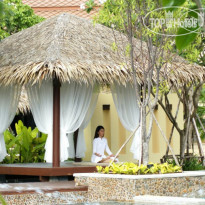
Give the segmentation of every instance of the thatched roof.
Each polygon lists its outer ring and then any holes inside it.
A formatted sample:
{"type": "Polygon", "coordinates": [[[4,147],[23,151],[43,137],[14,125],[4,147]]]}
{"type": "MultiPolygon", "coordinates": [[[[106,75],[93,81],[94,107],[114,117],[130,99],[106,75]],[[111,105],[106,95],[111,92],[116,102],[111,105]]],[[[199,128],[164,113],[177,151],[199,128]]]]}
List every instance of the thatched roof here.
{"type": "Polygon", "coordinates": [[[28,99],[27,93],[24,87],[23,86],[21,93],[19,102],[18,107],[17,113],[18,112],[20,112],[24,114],[28,112],[30,109],[30,107],[28,99]]]}
{"type": "MultiPolygon", "coordinates": [[[[131,72],[129,66],[125,63],[129,59],[124,55],[123,44],[128,42],[126,37],[118,32],[96,23],[95,27],[91,21],[82,18],[67,14],[62,14],[58,16],[44,21],[30,28],[26,29],[7,38],[0,42],[0,82],[4,84],[15,83],[25,84],[29,82],[38,82],[45,78],[51,78],[55,75],[63,82],[73,80],[80,82],[92,83],[96,81],[103,84],[110,84],[115,80],[121,83],[125,83],[131,80],[131,72]],[[117,38],[118,46],[117,52],[112,47],[113,43],[117,38]]],[[[180,57],[176,57],[173,63],[168,65],[168,69],[169,73],[168,78],[173,82],[186,82],[192,80],[201,80],[204,76],[204,71],[202,67],[195,65],[182,62],[180,57]]],[[[142,82],[142,71],[137,69],[138,82],[142,82]]]]}
{"type": "Polygon", "coordinates": [[[0,81],[6,84],[14,82],[21,83],[26,83],[29,81],[37,81],[48,77],[52,78],[55,73],[62,82],[67,81],[71,79],[75,80],[88,82],[97,80],[101,83],[108,83],[114,79],[125,82],[128,77],[126,70],[122,71],[123,69],[120,65],[120,61],[118,55],[113,51],[111,47],[114,40],[110,29],[100,25],[93,26],[93,23],[87,20],[67,14],[61,14],[59,16],[49,19],[30,28],[26,29],[3,40],[0,44],[0,81]]]}

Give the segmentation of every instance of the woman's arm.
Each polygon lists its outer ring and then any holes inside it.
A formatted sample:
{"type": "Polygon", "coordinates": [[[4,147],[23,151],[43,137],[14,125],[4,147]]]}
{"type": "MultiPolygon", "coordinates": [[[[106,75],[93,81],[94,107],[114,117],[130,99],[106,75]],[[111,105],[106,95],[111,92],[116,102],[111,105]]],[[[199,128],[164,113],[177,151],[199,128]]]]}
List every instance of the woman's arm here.
{"type": "Polygon", "coordinates": [[[110,157],[113,157],[114,156],[110,150],[107,142],[107,138],[106,140],[106,145],[105,149],[107,153],[110,157]]]}

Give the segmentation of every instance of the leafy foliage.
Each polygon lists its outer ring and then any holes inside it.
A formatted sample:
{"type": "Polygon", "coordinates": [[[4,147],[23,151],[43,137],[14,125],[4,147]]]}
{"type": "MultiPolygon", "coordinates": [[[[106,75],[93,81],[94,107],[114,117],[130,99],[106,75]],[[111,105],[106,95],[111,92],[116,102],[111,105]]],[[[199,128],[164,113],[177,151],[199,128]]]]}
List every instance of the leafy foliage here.
{"type": "Polygon", "coordinates": [[[7,204],[3,197],[2,196],[1,194],[0,196],[0,203],[3,205],[7,205],[7,204]]]}
{"type": "Polygon", "coordinates": [[[15,136],[8,130],[7,129],[4,133],[4,137],[7,151],[8,154],[3,161],[3,163],[27,163],[44,162],[44,157],[45,151],[44,147],[46,142],[47,136],[46,134],[40,134],[37,128],[36,128],[32,130],[31,127],[28,128],[23,125],[22,121],[18,121],[15,125],[17,136],[15,136]]]}
{"type": "Polygon", "coordinates": [[[138,166],[138,165],[131,162],[126,162],[124,163],[113,163],[110,167],[106,166],[104,169],[102,166],[96,166],[98,173],[111,174],[125,174],[129,175],[148,174],[164,174],[169,173],[182,172],[181,167],[171,164],[166,163],[162,164],[150,163],[148,165],[144,165],[138,166]]]}
{"type": "MultiPolygon", "coordinates": [[[[191,43],[195,41],[202,31],[198,24],[198,29],[197,29],[199,33],[192,31],[193,29],[189,29],[181,27],[178,29],[177,34],[181,34],[175,38],[176,44],[177,49],[181,51],[181,50],[186,49],[187,46],[191,45],[191,43]]],[[[187,12],[187,14],[186,18],[190,18],[191,19],[192,17],[197,19],[198,18],[198,14],[196,13],[200,13],[199,9],[196,4],[195,1],[179,0],[161,0],[162,2],[163,7],[171,7],[176,6],[185,7],[191,9],[191,11],[187,12]]],[[[204,7],[204,1],[205,0],[201,1],[201,2],[204,7]]],[[[178,10],[179,8],[175,7],[177,8],[173,8],[174,10],[178,10]]],[[[196,28],[194,29],[195,31],[196,29],[196,28]]]]}
{"type": "Polygon", "coordinates": [[[0,40],[12,34],[32,26],[44,20],[45,19],[36,15],[35,16],[33,9],[27,5],[23,4],[21,0],[5,0],[0,2],[0,19],[1,17],[0,26],[0,40]]]}
{"type": "Polygon", "coordinates": [[[184,28],[179,28],[177,35],[179,35],[181,36],[177,36],[176,39],[176,45],[179,50],[185,49],[187,46],[188,45],[192,43],[196,38],[198,34],[196,34],[198,33],[194,31],[197,29],[192,29],[192,30],[190,29],[188,30],[184,28]]]}
{"type": "MultiPolygon", "coordinates": [[[[200,158],[194,157],[192,158],[185,158],[183,162],[182,169],[185,171],[191,171],[200,170],[204,170],[205,168],[202,164],[202,162],[198,159],[200,158]]],[[[174,167],[176,164],[175,160],[173,160],[169,159],[168,161],[167,159],[167,163],[172,164],[174,167]]]]}
{"type": "Polygon", "coordinates": [[[90,0],[85,3],[86,8],[85,9],[87,13],[89,13],[94,9],[92,8],[96,6],[96,5],[94,1],[95,0],[90,0]]]}
{"type": "MultiPolygon", "coordinates": [[[[146,41],[146,35],[151,36],[152,39],[155,46],[159,46],[157,42],[160,42],[159,34],[158,34],[160,27],[154,29],[155,35],[153,32],[151,33],[139,23],[137,23],[139,18],[144,18],[147,13],[156,9],[163,6],[180,6],[193,9],[198,12],[196,4],[192,1],[178,0],[173,0],[169,1],[165,0],[161,0],[159,4],[153,1],[145,0],[147,1],[138,1],[131,0],[127,1],[121,0],[107,0],[102,6],[98,14],[94,18],[94,22],[102,24],[120,31],[125,32],[127,24],[127,10],[129,6],[131,9],[131,20],[133,25],[133,29],[135,27],[138,29],[134,29],[133,34],[136,38],[142,39],[146,41]],[[139,8],[139,11],[137,11],[133,8],[139,8]],[[139,5],[137,6],[137,2],[139,5]]],[[[195,33],[197,32],[189,33],[186,29],[180,28],[176,30],[172,28],[167,28],[164,30],[168,33],[184,34],[183,36],[169,37],[164,45],[164,49],[178,54],[186,59],[191,62],[201,64],[199,58],[205,46],[201,43],[204,41],[203,33],[195,33]]],[[[173,10],[175,19],[182,18],[181,13],[179,8],[173,10]]],[[[191,12],[190,13],[188,9],[186,15],[183,15],[183,18],[190,18],[196,14],[195,12],[191,12]]],[[[155,18],[159,18],[164,17],[163,11],[155,14],[155,18]]],[[[115,42],[114,50],[116,50],[117,46],[115,42]]],[[[203,4],[205,0],[203,0],[203,4]]],[[[149,27],[149,25],[146,26],[149,27]]]]}
{"type": "MultiPolygon", "coordinates": [[[[155,9],[163,7],[173,7],[166,10],[171,10],[175,12],[173,16],[182,18],[179,7],[183,7],[187,8],[192,9],[191,13],[187,9],[187,15],[184,15],[184,18],[193,18],[191,17],[197,18],[196,14],[200,11],[194,1],[180,0],[162,0],[154,2],[149,0],[143,1],[139,0],[137,1],[131,0],[127,1],[121,0],[107,0],[103,5],[95,19],[96,22],[103,24],[109,27],[112,25],[114,25],[116,29],[123,31],[125,29],[126,25],[127,14],[126,11],[128,7],[131,9],[131,17],[133,24],[136,24],[139,18],[144,16],[149,12],[155,9]],[[137,15],[136,8],[140,10],[137,15]],[[146,10],[145,5],[149,8],[146,10]]],[[[192,32],[181,27],[175,32],[181,36],[176,36],[175,41],[176,48],[180,51],[184,49],[197,39],[201,35],[196,32],[192,32]]],[[[85,10],[89,13],[94,7],[94,0],[89,0],[86,4],[86,8],[85,10]]],[[[159,18],[161,14],[158,9],[159,18]]],[[[202,3],[203,7],[205,1],[203,0],[202,3]]],[[[154,31],[157,32],[157,28],[155,28],[154,31]]],[[[200,27],[198,32],[202,31],[200,27]]],[[[165,29],[168,31],[168,28],[165,29]]]]}
{"type": "Polygon", "coordinates": [[[205,168],[202,164],[201,161],[200,161],[196,158],[190,158],[192,159],[187,160],[189,159],[184,160],[183,166],[182,166],[184,171],[190,171],[201,170],[205,169],[205,168]]]}
{"type": "Polygon", "coordinates": [[[164,7],[177,6],[181,6],[187,1],[185,0],[160,0],[162,1],[162,6],[164,7]]]}

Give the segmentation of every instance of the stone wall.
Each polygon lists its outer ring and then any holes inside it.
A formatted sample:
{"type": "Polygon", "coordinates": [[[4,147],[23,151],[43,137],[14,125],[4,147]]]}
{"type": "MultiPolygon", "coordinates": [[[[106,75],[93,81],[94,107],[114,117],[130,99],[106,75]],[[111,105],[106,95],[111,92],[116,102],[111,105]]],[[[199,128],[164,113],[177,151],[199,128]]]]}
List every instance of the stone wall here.
{"type": "MultiPolygon", "coordinates": [[[[3,197],[8,205],[46,205],[69,204],[82,203],[87,202],[87,191],[73,192],[56,192],[58,191],[51,193],[45,193],[25,194],[21,194],[21,193],[13,195],[3,195],[3,197]]],[[[0,203],[1,205],[1,201],[0,203]]]]}
{"type": "Polygon", "coordinates": [[[132,201],[135,196],[143,195],[164,196],[184,197],[188,197],[205,198],[205,171],[194,171],[196,172],[175,173],[177,174],[139,175],[134,176],[132,175],[124,175],[102,174],[75,174],[75,181],[76,185],[84,185],[88,186],[88,193],[87,197],[88,201],[94,202],[99,201],[132,201]]]}

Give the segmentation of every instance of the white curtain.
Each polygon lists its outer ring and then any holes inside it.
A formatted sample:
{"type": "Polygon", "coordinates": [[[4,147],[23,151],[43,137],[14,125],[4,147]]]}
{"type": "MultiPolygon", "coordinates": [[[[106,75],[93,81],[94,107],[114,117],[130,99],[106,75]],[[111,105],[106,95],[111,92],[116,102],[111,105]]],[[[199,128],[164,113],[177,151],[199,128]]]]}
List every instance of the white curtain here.
{"type": "Polygon", "coordinates": [[[44,159],[48,162],[52,162],[53,154],[53,125],[53,84],[52,80],[45,80],[40,83],[42,84],[27,85],[26,87],[30,106],[34,119],[35,122],[39,130],[44,133],[48,135],[45,147],[45,151],[46,150],[44,159]]]}
{"type": "Polygon", "coordinates": [[[17,85],[12,85],[14,86],[0,86],[0,161],[2,161],[5,157],[7,154],[6,149],[3,132],[8,128],[14,117],[15,116],[19,100],[21,90],[21,86],[17,85]]]}
{"type": "Polygon", "coordinates": [[[75,156],[73,138],[73,132],[74,132],[79,128],[83,121],[88,110],[91,100],[93,88],[91,85],[87,85],[83,83],[81,84],[71,81],[69,84],[69,82],[62,84],[61,89],[61,103],[60,101],[61,109],[60,123],[61,125],[61,161],[67,160],[69,156],[69,158],[74,158],[75,156]]]}
{"type": "Polygon", "coordinates": [[[84,134],[84,129],[86,128],[90,121],[95,110],[99,93],[98,91],[94,91],[92,95],[92,97],[89,108],[81,125],[79,128],[77,141],[76,156],[78,158],[84,158],[85,156],[86,146],[84,134]]]}
{"type": "MultiPolygon", "coordinates": [[[[139,124],[140,116],[140,110],[137,101],[136,93],[134,88],[135,87],[128,83],[126,86],[117,84],[118,83],[114,83],[111,87],[112,94],[113,98],[118,114],[119,117],[122,124],[126,129],[130,131],[134,131],[138,125],[139,124]]],[[[140,127],[135,134],[133,140],[130,150],[134,155],[135,159],[139,160],[141,156],[141,142],[140,127]]]]}

